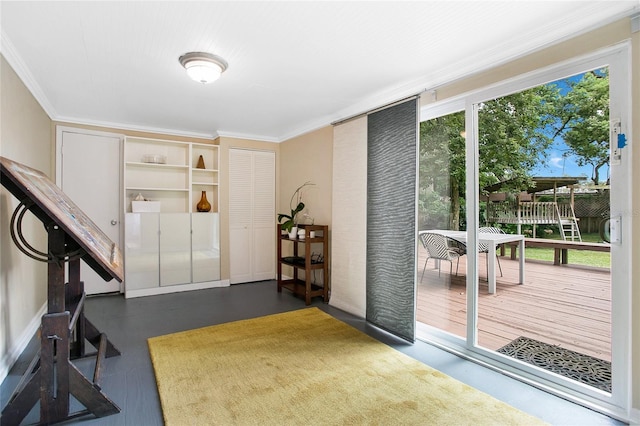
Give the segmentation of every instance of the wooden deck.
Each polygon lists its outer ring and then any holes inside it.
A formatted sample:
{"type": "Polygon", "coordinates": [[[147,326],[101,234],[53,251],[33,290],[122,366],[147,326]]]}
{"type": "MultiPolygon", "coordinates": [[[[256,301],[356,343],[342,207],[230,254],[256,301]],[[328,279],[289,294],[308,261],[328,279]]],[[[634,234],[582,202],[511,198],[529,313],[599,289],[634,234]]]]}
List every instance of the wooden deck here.
{"type": "MultiPolygon", "coordinates": [[[[497,290],[495,294],[487,294],[485,259],[482,253],[479,258],[480,287],[478,317],[478,341],[480,346],[493,350],[500,348],[520,336],[524,336],[605,360],[611,361],[611,298],[609,269],[583,267],[571,265],[554,265],[550,262],[526,261],[525,266],[525,284],[518,284],[518,261],[505,257],[499,257],[504,277],[497,276],[497,290]]],[[[433,260],[429,260],[424,278],[420,281],[427,252],[420,246],[418,266],[417,320],[464,338],[466,331],[466,290],[465,286],[466,256],[461,259],[458,276],[454,275],[457,265],[453,264],[453,277],[449,273],[449,262],[443,262],[440,277],[433,260]]]]}

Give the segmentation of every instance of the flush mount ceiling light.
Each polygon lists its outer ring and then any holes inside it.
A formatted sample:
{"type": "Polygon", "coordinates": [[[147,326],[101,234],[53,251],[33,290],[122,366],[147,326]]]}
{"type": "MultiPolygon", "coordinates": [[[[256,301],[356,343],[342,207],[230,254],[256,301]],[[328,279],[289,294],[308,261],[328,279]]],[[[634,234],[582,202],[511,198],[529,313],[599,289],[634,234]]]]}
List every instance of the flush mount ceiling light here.
{"type": "Polygon", "coordinates": [[[190,52],[179,57],[179,62],[186,70],[188,75],[195,81],[205,84],[210,83],[218,79],[222,73],[227,69],[228,65],[226,61],[220,57],[206,52],[190,52]]]}

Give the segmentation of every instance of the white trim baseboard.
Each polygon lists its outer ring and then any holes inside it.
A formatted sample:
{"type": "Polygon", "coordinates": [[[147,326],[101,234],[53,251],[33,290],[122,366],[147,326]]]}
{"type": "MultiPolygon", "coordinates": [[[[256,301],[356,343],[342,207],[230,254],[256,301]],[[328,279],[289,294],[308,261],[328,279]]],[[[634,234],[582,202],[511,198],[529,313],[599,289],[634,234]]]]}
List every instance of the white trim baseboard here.
{"type": "Polygon", "coordinates": [[[23,331],[22,335],[15,341],[13,347],[10,348],[0,362],[0,384],[6,378],[10,370],[29,343],[40,327],[42,317],[46,312],[48,304],[45,300],[45,302],[23,331]]]}
{"type": "Polygon", "coordinates": [[[230,286],[229,279],[225,280],[207,282],[186,284],[163,287],[156,287],[145,289],[129,290],[125,290],[125,298],[131,298],[156,295],[189,291],[213,288],[226,287],[230,286]]]}

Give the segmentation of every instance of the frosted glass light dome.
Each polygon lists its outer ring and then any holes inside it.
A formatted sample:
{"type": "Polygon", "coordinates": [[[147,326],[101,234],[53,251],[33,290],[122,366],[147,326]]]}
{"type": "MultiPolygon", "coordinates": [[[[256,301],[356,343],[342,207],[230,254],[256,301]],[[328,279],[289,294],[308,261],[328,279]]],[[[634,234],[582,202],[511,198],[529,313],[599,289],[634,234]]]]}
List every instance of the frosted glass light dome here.
{"type": "Polygon", "coordinates": [[[227,69],[228,65],[223,59],[215,55],[203,52],[190,52],[180,57],[179,61],[186,70],[189,77],[198,82],[205,84],[211,83],[219,78],[223,72],[227,69]]]}

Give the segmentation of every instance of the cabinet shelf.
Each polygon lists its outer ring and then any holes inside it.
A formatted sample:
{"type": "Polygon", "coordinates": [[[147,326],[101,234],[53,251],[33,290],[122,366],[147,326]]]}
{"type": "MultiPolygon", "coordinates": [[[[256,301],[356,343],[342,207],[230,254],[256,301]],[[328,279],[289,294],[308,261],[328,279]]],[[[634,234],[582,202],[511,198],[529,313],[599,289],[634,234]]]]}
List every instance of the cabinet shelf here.
{"type": "Polygon", "coordinates": [[[165,188],[143,187],[126,187],[127,192],[128,191],[153,191],[174,192],[188,192],[189,190],[185,188],[165,188]]]}
{"type": "Polygon", "coordinates": [[[180,164],[175,164],[155,163],[133,162],[126,162],[126,166],[131,167],[143,167],[164,169],[171,168],[184,169],[188,169],[189,167],[188,165],[180,164]]]}
{"type": "Polygon", "coordinates": [[[283,232],[282,225],[277,225],[276,229],[277,235],[277,277],[278,293],[284,288],[305,299],[305,303],[309,306],[312,297],[322,297],[325,303],[329,301],[328,261],[328,225],[299,225],[299,229],[304,230],[305,238],[301,239],[293,239],[283,232]],[[312,252],[311,249],[313,244],[322,246],[323,262],[310,262],[312,252]],[[285,241],[291,242],[293,246],[293,256],[283,256],[283,246],[285,241]],[[293,268],[293,279],[283,279],[282,270],[283,265],[293,268]],[[313,283],[312,279],[315,274],[311,271],[322,271],[322,284],[313,283]],[[310,231],[315,233],[316,237],[310,238],[310,231]],[[298,278],[299,272],[304,274],[304,278],[298,278]],[[299,254],[299,248],[303,248],[303,252],[299,254]]]}
{"type": "Polygon", "coordinates": [[[127,137],[125,142],[124,159],[124,183],[127,193],[124,200],[125,212],[132,212],[131,203],[140,192],[145,198],[150,198],[161,203],[161,213],[184,213],[197,212],[197,204],[201,197],[201,192],[205,192],[213,213],[219,211],[219,145],[135,137],[127,137]],[[152,163],[145,160],[157,158],[165,163],[152,163]],[[197,168],[198,164],[202,165],[204,161],[204,168],[197,168]]]}
{"type": "Polygon", "coordinates": [[[207,169],[195,168],[190,169],[194,172],[212,173],[216,173],[220,171],[217,169],[207,169]]]}

